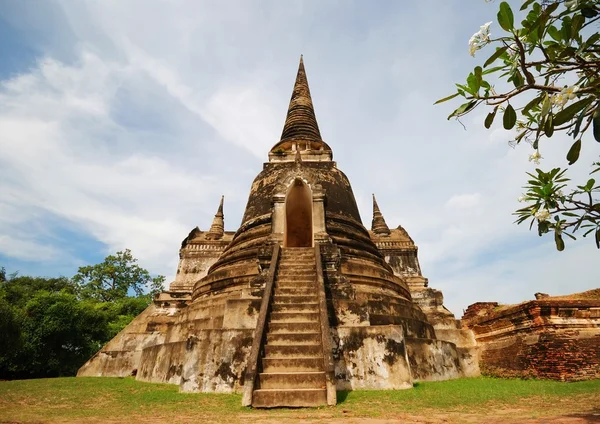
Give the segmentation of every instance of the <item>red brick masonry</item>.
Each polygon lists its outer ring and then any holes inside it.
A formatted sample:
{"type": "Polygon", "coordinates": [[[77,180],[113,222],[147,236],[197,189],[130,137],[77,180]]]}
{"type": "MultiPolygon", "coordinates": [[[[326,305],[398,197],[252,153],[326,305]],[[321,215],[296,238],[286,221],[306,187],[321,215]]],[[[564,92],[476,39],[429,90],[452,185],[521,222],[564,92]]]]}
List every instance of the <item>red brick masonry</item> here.
{"type": "Polygon", "coordinates": [[[525,302],[517,305],[506,305],[500,306],[496,303],[477,303],[469,306],[462,319],[462,325],[473,330],[478,344],[481,348],[480,368],[484,374],[504,377],[509,376],[544,378],[565,381],[587,380],[600,377],[600,300],[569,300],[549,297],[544,299],[525,302]]]}

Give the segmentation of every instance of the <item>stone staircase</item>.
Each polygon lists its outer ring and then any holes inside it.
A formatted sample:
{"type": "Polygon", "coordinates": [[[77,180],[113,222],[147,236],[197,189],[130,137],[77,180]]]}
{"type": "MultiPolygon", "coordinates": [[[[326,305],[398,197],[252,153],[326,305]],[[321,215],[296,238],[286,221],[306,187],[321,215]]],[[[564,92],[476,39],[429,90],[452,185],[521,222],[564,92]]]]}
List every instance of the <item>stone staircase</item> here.
{"type": "Polygon", "coordinates": [[[283,248],[274,285],[269,318],[267,324],[266,343],[263,347],[263,355],[261,359],[261,371],[258,375],[252,397],[252,407],[313,407],[327,404],[326,382],[319,311],[316,266],[314,248],[283,248]]]}

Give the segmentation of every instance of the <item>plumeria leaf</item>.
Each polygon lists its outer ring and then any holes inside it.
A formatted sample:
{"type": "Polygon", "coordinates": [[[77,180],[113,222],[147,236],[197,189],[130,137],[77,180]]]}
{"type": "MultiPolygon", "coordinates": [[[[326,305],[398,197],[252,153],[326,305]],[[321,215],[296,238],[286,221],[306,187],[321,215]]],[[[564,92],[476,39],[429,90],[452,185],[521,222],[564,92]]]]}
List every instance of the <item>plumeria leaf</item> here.
{"type": "Polygon", "coordinates": [[[600,142],[600,115],[598,111],[594,114],[593,123],[593,133],[594,137],[597,142],[600,142]]]}
{"type": "Polygon", "coordinates": [[[588,108],[585,108],[579,115],[576,121],[576,123],[575,127],[573,131],[573,138],[576,139],[581,127],[584,117],[587,112],[588,108]]]}
{"type": "Polygon", "coordinates": [[[502,2],[500,5],[499,11],[497,16],[499,25],[506,31],[511,31],[514,27],[514,18],[512,10],[507,2],[502,2]]]}
{"type": "Polygon", "coordinates": [[[478,102],[474,101],[474,100],[463,104],[450,114],[447,119],[449,119],[453,117],[454,116],[460,116],[465,113],[467,112],[474,107],[477,103],[478,102]]]}
{"type": "Polygon", "coordinates": [[[492,124],[496,114],[498,107],[497,105],[486,117],[484,123],[485,128],[488,129],[490,128],[492,124]]]}
{"type": "Polygon", "coordinates": [[[550,100],[547,94],[544,96],[544,100],[542,104],[541,112],[541,116],[542,118],[546,116],[550,110],[550,105],[551,107],[550,100]]]}
{"type": "Polygon", "coordinates": [[[447,101],[458,96],[461,93],[456,93],[441,99],[437,100],[434,104],[434,105],[437,104],[447,101]]]}
{"type": "Polygon", "coordinates": [[[528,8],[531,3],[534,3],[532,2],[536,0],[526,0],[523,4],[520,9],[522,11],[528,8]]]}
{"type": "Polygon", "coordinates": [[[486,61],[483,66],[484,68],[491,64],[503,54],[505,53],[509,46],[507,45],[497,49],[486,61]]]}
{"type": "Polygon", "coordinates": [[[547,137],[552,137],[553,133],[554,133],[553,116],[552,114],[549,114],[548,117],[545,122],[544,128],[544,132],[547,137]]]}
{"type": "Polygon", "coordinates": [[[582,15],[586,18],[591,18],[595,17],[598,13],[598,11],[594,9],[595,8],[588,6],[586,6],[581,9],[581,11],[582,15]]]}
{"type": "Polygon", "coordinates": [[[533,108],[535,107],[542,101],[543,97],[544,96],[537,96],[528,103],[527,104],[522,110],[522,113],[526,115],[530,113],[528,112],[533,108]]]}
{"type": "Polygon", "coordinates": [[[561,35],[557,28],[551,25],[547,29],[548,34],[555,40],[558,41],[562,40],[561,39],[561,35]]]}
{"type": "Polygon", "coordinates": [[[556,247],[558,251],[563,251],[565,247],[565,245],[561,235],[558,231],[555,231],[555,241],[556,247]]]}
{"type": "Polygon", "coordinates": [[[581,148],[581,139],[579,139],[572,145],[568,152],[566,157],[568,161],[569,165],[572,165],[578,160],[581,148]]]}
{"type": "Polygon", "coordinates": [[[574,103],[557,113],[554,118],[554,125],[559,126],[564,124],[573,118],[575,114],[587,106],[592,103],[593,99],[591,96],[574,103]]]}
{"type": "Polygon", "coordinates": [[[505,110],[503,117],[503,125],[505,129],[509,130],[513,128],[515,124],[517,119],[515,110],[514,109],[510,104],[508,104],[505,110]]]}
{"type": "Polygon", "coordinates": [[[600,228],[598,228],[595,233],[595,240],[597,248],[600,249],[600,228]]]}

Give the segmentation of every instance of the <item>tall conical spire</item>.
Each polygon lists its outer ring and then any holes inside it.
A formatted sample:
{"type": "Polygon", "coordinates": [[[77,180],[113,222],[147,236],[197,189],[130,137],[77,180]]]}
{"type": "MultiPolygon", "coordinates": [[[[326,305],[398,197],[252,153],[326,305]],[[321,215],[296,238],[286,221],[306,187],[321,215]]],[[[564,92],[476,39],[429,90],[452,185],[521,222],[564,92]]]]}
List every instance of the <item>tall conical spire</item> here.
{"type": "Polygon", "coordinates": [[[224,217],[223,210],[224,196],[222,196],[220,202],[217,212],[213,220],[211,227],[207,234],[207,238],[212,239],[219,239],[223,237],[224,231],[224,217]]]}
{"type": "Polygon", "coordinates": [[[388,235],[391,233],[389,228],[385,221],[385,220],[380,210],[378,205],[374,193],[373,196],[373,208],[372,231],[377,234],[384,235],[388,235]]]}
{"type": "Polygon", "coordinates": [[[321,136],[315,115],[303,61],[303,57],[301,55],[298,71],[283,130],[282,132],[281,141],[288,140],[299,140],[322,141],[321,136]]]}

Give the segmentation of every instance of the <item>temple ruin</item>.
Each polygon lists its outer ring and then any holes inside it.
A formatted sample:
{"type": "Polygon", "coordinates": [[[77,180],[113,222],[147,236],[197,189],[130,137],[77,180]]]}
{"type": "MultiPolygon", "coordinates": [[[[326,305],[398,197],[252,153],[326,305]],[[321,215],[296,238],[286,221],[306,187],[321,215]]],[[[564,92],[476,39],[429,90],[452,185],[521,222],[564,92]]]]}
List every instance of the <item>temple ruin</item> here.
{"type": "Polygon", "coordinates": [[[322,139],[316,119],[305,70],[301,59],[281,138],[268,153],[268,161],[253,182],[241,226],[234,232],[224,231],[223,198],[208,232],[195,227],[182,242],[176,279],[154,302],[80,369],[78,376],[133,376],[142,381],[177,384],[183,392],[243,392],[243,405],[258,407],[335,405],[337,390],[372,389],[410,389],[415,381],[438,380],[479,375],[479,350],[474,333],[443,306],[443,293],[430,287],[419,266],[417,246],[403,227],[389,228],[373,195],[373,218],[370,232],[363,226],[349,180],[333,159],[333,149],[322,139]]]}

